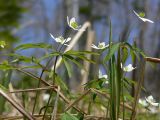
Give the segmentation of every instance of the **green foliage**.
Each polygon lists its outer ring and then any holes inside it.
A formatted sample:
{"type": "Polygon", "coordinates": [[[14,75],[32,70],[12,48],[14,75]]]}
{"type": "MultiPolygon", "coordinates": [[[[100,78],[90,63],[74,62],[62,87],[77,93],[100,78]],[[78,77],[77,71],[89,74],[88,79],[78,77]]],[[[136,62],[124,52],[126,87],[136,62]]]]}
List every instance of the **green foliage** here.
{"type": "Polygon", "coordinates": [[[26,10],[22,5],[24,2],[24,0],[18,1],[20,0],[11,0],[6,2],[6,0],[1,0],[0,3],[0,15],[1,13],[0,20],[1,18],[0,27],[1,28],[0,35],[0,40],[3,40],[7,42],[8,45],[10,43],[8,42],[13,42],[17,40],[17,38],[12,34],[12,30],[19,26],[19,21],[23,12],[24,13],[25,9],[26,10]]]}
{"type": "Polygon", "coordinates": [[[63,113],[61,117],[61,120],[80,120],[71,114],[67,112],[65,113],[63,113]]]}
{"type": "MultiPolygon", "coordinates": [[[[0,64],[0,69],[6,74],[3,80],[0,85],[0,89],[6,89],[10,81],[11,73],[16,70],[25,74],[25,76],[21,76],[22,79],[20,83],[19,88],[26,89],[34,87],[37,87],[38,90],[42,83],[43,83],[49,92],[49,97],[45,102],[41,108],[36,108],[37,100],[39,97],[40,92],[34,89],[36,92],[35,103],[33,103],[33,107],[32,114],[36,111],[44,109],[44,113],[43,118],[45,118],[46,113],[51,113],[53,109],[53,111],[61,114],[61,120],[83,120],[86,116],[84,115],[87,108],[89,114],[91,114],[94,109],[96,113],[103,110],[104,108],[107,115],[104,117],[108,117],[112,120],[117,120],[121,117],[125,118],[126,113],[124,103],[129,103],[134,102],[133,98],[130,94],[130,92],[132,85],[137,85],[137,83],[130,79],[126,77],[126,71],[123,70],[123,66],[126,62],[129,57],[132,57],[133,62],[138,57],[140,61],[140,56],[146,56],[143,52],[134,45],[129,44],[127,41],[117,43],[113,43],[112,36],[112,25],[110,20],[109,46],[97,52],[87,51],[74,51],[76,50],[63,51],[62,47],[66,47],[65,44],[66,40],[58,45],[57,49],[54,49],[52,45],[45,43],[29,43],[20,45],[14,48],[15,53],[9,53],[3,55],[12,58],[11,60],[2,62],[0,64]],[[74,63],[79,70],[85,70],[89,76],[91,72],[86,70],[86,66],[83,65],[84,61],[93,64],[97,65],[99,67],[100,65],[93,60],[88,58],[88,55],[98,56],[103,55],[102,64],[105,69],[107,77],[106,78],[102,75],[96,76],[97,74],[95,73],[94,79],[89,81],[83,85],[85,89],[89,93],[72,94],[69,88],[63,78],[59,72],[56,67],[58,60],[63,60],[60,62],[64,65],[69,77],[69,81],[74,73],[73,68],[74,63]],[[32,49],[30,48],[39,48],[48,52],[44,55],[39,57],[32,56],[24,56],[16,51],[32,49]],[[85,110],[78,107],[75,105],[79,102],[84,106],[85,110]],[[65,110],[67,104],[71,108],[70,113],[65,110]],[[72,102],[66,98],[69,96],[74,101],[72,102]],[[61,106],[61,110],[57,112],[58,108],[55,106],[61,106]],[[33,73],[27,71],[27,69],[35,71],[33,73]],[[57,104],[63,103],[63,105],[59,105],[57,104]],[[57,99],[58,102],[54,102],[57,99]],[[47,110],[49,106],[50,110],[47,110]],[[36,82],[33,80],[38,80],[36,82]],[[56,93],[58,97],[56,98],[56,93]],[[38,86],[35,85],[38,83],[38,86]]],[[[0,103],[1,107],[0,112],[3,112],[4,106],[3,104],[5,103],[4,99],[0,99],[0,103]]],[[[22,93],[22,98],[25,106],[26,101],[26,97],[25,93],[22,93]]],[[[72,26],[76,27],[78,25],[74,23],[72,26]]],[[[16,24],[11,23],[11,26],[15,26],[16,24]]],[[[17,2],[13,3],[17,5],[17,2]]]]}

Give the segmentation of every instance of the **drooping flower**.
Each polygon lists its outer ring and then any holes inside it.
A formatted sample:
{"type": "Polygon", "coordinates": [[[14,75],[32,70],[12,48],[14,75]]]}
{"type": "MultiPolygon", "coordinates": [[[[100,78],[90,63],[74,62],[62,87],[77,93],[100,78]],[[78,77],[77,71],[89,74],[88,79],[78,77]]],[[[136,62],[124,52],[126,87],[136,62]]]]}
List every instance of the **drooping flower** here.
{"type": "Polygon", "coordinates": [[[130,72],[134,70],[136,68],[131,65],[133,64],[126,65],[128,66],[123,67],[122,62],[121,64],[121,68],[122,68],[124,72],[130,72]]]}
{"type": "Polygon", "coordinates": [[[50,33],[50,36],[58,43],[63,44],[68,46],[68,44],[65,44],[71,40],[71,38],[69,37],[66,39],[65,39],[61,36],[60,36],[56,38],[50,33]]]}
{"type": "Polygon", "coordinates": [[[105,46],[105,42],[99,42],[98,46],[97,46],[93,44],[92,45],[91,47],[95,49],[103,49],[110,46],[108,45],[110,44],[106,45],[105,46]]]}
{"type": "Polygon", "coordinates": [[[5,41],[0,41],[0,47],[3,48],[7,45],[6,44],[5,41]]]}
{"type": "Polygon", "coordinates": [[[142,20],[144,22],[155,23],[153,21],[146,18],[142,17],[137,13],[133,10],[133,12],[134,12],[137,17],[138,15],[138,18],[142,20]]]}
{"type": "Polygon", "coordinates": [[[81,26],[79,25],[78,24],[75,19],[75,17],[74,17],[69,20],[69,17],[67,15],[67,22],[69,26],[70,27],[75,30],[80,30],[81,26]]]}
{"type": "Polygon", "coordinates": [[[159,103],[156,103],[156,102],[151,94],[150,96],[149,96],[146,98],[145,98],[147,102],[153,106],[157,107],[158,105],[159,107],[159,103]]]}

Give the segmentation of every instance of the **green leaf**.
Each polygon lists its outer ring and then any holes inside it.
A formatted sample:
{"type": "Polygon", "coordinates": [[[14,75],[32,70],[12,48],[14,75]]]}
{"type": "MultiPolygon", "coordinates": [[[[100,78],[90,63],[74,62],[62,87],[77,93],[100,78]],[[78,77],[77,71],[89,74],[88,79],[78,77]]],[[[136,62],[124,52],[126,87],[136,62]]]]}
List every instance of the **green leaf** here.
{"type": "Polygon", "coordinates": [[[46,55],[45,55],[42,57],[38,59],[38,63],[39,62],[45,59],[56,56],[58,56],[62,53],[57,52],[53,52],[51,53],[50,53],[46,55]]]}
{"type": "Polygon", "coordinates": [[[125,63],[128,57],[128,51],[127,47],[122,47],[122,63],[125,63]]]}
{"type": "Polygon", "coordinates": [[[5,55],[13,57],[13,59],[12,63],[15,62],[20,62],[20,61],[28,63],[33,62],[31,57],[28,57],[17,54],[13,53],[9,53],[11,54],[7,54],[5,55]]]}
{"type": "MultiPolygon", "coordinates": [[[[65,83],[61,78],[61,77],[56,74],[55,80],[55,84],[58,85],[60,85],[61,89],[64,91],[68,92],[68,88],[65,83]]],[[[52,70],[51,72],[53,72],[52,70]]]]}
{"type": "Polygon", "coordinates": [[[64,54],[63,57],[65,57],[67,59],[71,61],[75,64],[81,69],[85,70],[86,72],[86,70],[83,65],[78,62],[75,58],[69,55],[64,54]]]}
{"type": "Polygon", "coordinates": [[[78,118],[67,112],[65,114],[64,112],[61,116],[61,120],[78,120],[78,118]]]}
{"type": "Polygon", "coordinates": [[[14,50],[22,50],[32,48],[51,48],[53,47],[49,44],[43,43],[26,43],[28,44],[23,44],[16,47],[14,50]]]}
{"type": "Polygon", "coordinates": [[[76,51],[70,50],[66,52],[65,53],[65,54],[74,55],[83,55],[87,54],[96,55],[100,55],[98,53],[90,51],[76,51]]]}
{"type": "Polygon", "coordinates": [[[64,63],[68,73],[69,77],[71,77],[73,72],[71,66],[68,62],[65,57],[62,57],[62,59],[64,63]]]}
{"type": "Polygon", "coordinates": [[[118,49],[120,44],[121,43],[115,43],[117,44],[113,44],[110,49],[108,54],[106,55],[103,61],[105,62],[109,60],[114,54],[118,49]]]}
{"type": "Polygon", "coordinates": [[[3,70],[16,69],[16,68],[8,64],[0,64],[0,69],[3,70]]]}

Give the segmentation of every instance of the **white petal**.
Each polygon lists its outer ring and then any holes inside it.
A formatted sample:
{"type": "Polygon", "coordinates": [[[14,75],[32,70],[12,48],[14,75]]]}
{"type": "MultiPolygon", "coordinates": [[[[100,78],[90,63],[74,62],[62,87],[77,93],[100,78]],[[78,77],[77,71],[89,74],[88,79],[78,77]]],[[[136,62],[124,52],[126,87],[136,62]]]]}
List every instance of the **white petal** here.
{"type": "Polygon", "coordinates": [[[69,42],[71,39],[70,37],[66,39],[65,43],[69,42]]]}
{"type": "Polygon", "coordinates": [[[153,97],[153,95],[152,97],[151,95],[147,97],[146,100],[147,102],[154,106],[159,106],[159,103],[156,103],[153,97]]]}
{"type": "Polygon", "coordinates": [[[59,38],[55,38],[55,41],[59,43],[61,43],[63,41],[59,38]]]}
{"type": "Polygon", "coordinates": [[[139,103],[143,106],[145,107],[149,105],[148,104],[145,99],[139,99],[139,103]]]}
{"type": "Polygon", "coordinates": [[[132,67],[132,64],[130,64],[128,65],[124,67],[123,66],[123,71],[128,72],[130,72],[134,70],[136,68],[132,67]]]}
{"type": "Polygon", "coordinates": [[[133,9],[133,13],[134,12],[136,16],[140,17],[138,13],[136,13],[133,9]]]}
{"type": "Polygon", "coordinates": [[[107,79],[108,77],[108,75],[102,75],[102,79],[103,78],[107,79]]]}
{"type": "Polygon", "coordinates": [[[67,22],[70,27],[69,17],[67,15],[67,22]]]}
{"type": "Polygon", "coordinates": [[[75,17],[74,17],[70,19],[70,25],[71,27],[71,23],[75,22],[75,17]]]}
{"type": "Polygon", "coordinates": [[[55,38],[50,32],[50,36],[55,40],[55,38]]]}
{"type": "Polygon", "coordinates": [[[154,22],[146,18],[144,18],[140,17],[141,20],[145,22],[147,22],[154,23],[154,22]]]}
{"type": "Polygon", "coordinates": [[[4,45],[0,45],[2,49],[3,47],[4,49],[4,45]]]}
{"type": "Polygon", "coordinates": [[[92,45],[91,47],[95,49],[101,49],[99,48],[93,44],[92,45]]]}
{"type": "Polygon", "coordinates": [[[146,18],[141,17],[137,14],[139,13],[136,13],[133,9],[133,11],[137,17],[138,16],[142,21],[147,22],[154,23],[154,22],[146,18]]]}

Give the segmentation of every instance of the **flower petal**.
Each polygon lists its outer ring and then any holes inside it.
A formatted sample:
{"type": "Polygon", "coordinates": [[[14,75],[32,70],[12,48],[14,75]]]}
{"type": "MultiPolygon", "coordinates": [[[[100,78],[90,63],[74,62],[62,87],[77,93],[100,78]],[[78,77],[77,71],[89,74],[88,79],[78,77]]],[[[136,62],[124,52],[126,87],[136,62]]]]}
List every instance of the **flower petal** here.
{"type": "Polygon", "coordinates": [[[146,18],[144,18],[138,15],[140,14],[136,13],[133,9],[133,11],[135,14],[135,15],[139,17],[139,20],[140,18],[143,22],[147,22],[154,23],[153,21],[146,18]]]}

